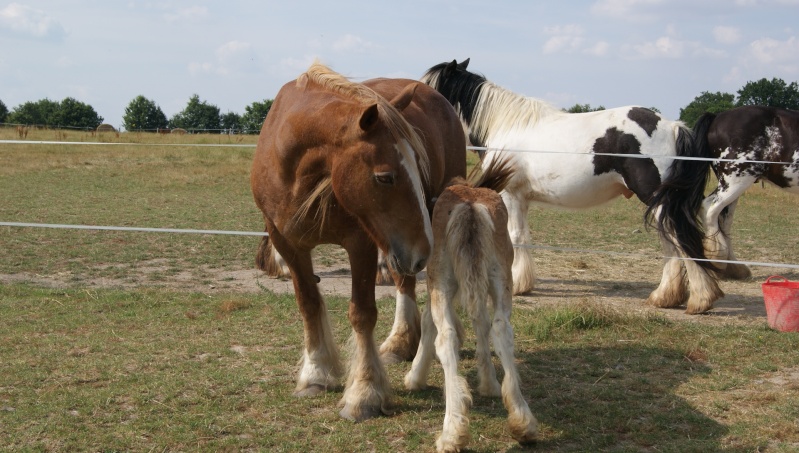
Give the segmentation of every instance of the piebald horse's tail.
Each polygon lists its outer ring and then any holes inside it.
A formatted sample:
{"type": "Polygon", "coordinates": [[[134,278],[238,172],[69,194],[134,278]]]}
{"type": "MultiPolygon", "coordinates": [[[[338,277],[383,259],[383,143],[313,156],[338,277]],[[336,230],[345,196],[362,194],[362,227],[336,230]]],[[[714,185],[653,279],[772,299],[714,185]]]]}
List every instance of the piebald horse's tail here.
{"type": "MultiPolygon", "coordinates": [[[[711,162],[706,160],[675,159],[671,165],[670,172],[648,201],[645,216],[647,225],[654,225],[661,235],[681,250],[690,259],[705,260],[704,245],[705,233],[700,216],[705,187],[710,174],[711,162]]],[[[686,128],[680,126],[677,133],[676,148],[676,157],[701,158],[712,158],[706,142],[707,131],[710,121],[697,124],[693,134],[686,128]]],[[[715,270],[715,266],[708,261],[696,261],[698,265],[709,270],[715,270]]]]}

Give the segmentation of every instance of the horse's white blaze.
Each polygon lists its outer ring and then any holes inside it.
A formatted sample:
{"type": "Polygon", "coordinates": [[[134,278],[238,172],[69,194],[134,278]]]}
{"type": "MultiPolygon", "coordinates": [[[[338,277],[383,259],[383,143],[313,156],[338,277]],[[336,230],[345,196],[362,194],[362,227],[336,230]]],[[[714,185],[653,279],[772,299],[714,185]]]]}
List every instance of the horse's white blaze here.
{"type": "Polygon", "coordinates": [[[412,183],[424,224],[424,232],[429,244],[432,246],[433,240],[432,226],[426,205],[424,191],[421,176],[415,156],[415,152],[407,141],[402,140],[395,146],[400,156],[400,161],[411,179],[412,183]]]}

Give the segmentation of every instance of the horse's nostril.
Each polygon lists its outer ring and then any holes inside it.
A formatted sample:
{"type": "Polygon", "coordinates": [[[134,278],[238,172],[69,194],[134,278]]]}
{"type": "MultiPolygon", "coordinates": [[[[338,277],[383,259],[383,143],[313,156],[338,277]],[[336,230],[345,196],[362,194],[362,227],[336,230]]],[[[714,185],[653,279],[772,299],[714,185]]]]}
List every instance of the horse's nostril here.
{"type": "Polygon", "coordinates": [[[425,267],[427,262],[427,259],[420,259],[415,265],[413,271],[414,274],[421,272],[425,267]]]}

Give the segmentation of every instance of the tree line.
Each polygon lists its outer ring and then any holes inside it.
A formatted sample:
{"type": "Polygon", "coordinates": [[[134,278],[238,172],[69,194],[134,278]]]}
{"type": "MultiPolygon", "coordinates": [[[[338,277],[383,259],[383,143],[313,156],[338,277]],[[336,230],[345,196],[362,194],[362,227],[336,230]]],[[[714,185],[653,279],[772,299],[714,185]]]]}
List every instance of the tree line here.
{"type": "MultiPolygon", "coordinates": [[[[701,115],[706,112],[717,113],[741,106],[752,105],[768,106],[794,110],[799,110],[799,86],[796,81],[788,84],[783,80],[778,78],[769,79],[764,78],[754,82],[750,81],[737,91],[737,96],[733,94],[724,92],[703,92],[697,96],[685,107],[680,109],[679,119],[692,127],[701,115]]],[[[572,113],[578,113],[605,110],[604,106],[593,107],[588,104],[578,104],[563,110],[572,113]]],[[[660,112],[657,108],[650,109],[660,112]]]]}
{"type": "MultiPolygon", "coordinates": [[[[157,104],[141,95],[133,98],[125,109],[122,126],[128,131],[155,131],[179,128],[189,131],[214,131],[226,133],[258,134],[273,100],[256,101],[246,107],[243,115],[232,112],[222,113],[218,107],[200,99],[196,93],[190,98],[185,108],[168,119],[157,104]]],[[[737,107],[748,105],[760,105],[799,110],[799,85],[795,82],[787,83],[780,78],[764,79],[747,82],[736,94],[704,91],[680,111],[679,119],[692,127],[698,118],[705,112],[717,113],[737,107]]],[[[28,125],[44,125],[54,127],[95,129],[104,121],[91,106],[67,96],[61,103],[47,99],[21,104],[10,111],[0,99],[0,123],[10,123],[28,125]]],[[[604,110],[604,106],[592,107],[588,104],[576,104],[564,111],[575,113],[604,110]]]]}
{"type": "MultiPolygon", "coordinates": [[[[185,108],[168,119],[160,107],[155,102],[140,95],[131,100],[126,108],[122,121],[122,127],[128,131],[149,131],[153,132],[172,129],[183,129],[190,132],[201,131],[211,131],[215,132],[257,134],[274,100],[257,101],[245,107],[243,115],[232,112],[221,113],[219,107],[202,100],[196,94],[191,96],[185,108]]],[[[69,97],[58,103],[49,99],[23,103],[10,111],[0,99],[0,123],[8,123],[24,125],[37,125],[60,128],[74,128],[88,130],[93,130],[102,124],[103,118],[89,105],[69,97]]]]}

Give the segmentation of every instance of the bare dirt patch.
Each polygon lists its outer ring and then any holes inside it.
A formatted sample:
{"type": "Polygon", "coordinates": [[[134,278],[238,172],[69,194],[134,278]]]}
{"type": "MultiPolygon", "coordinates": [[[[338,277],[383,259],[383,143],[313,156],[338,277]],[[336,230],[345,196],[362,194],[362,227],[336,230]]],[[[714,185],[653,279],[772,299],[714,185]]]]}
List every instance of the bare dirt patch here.
{"type": "MultiPolygon", "coordinates": [[[[794,281],[799,277],[788,269],[754,267],[752,278],[745,281],[723,281],[719,283],[727,296],[716,302],[713,310],[703,315],[685,315],[684,307],[675,309],[658,309],[645,304],[648,294],[659,284],[661,269],[658,261],[644,258],[592,255],[584,255],[545,251],[536,254],[538,279],[536,288],[530,293],[514,298],[516,306],[531,308],[544,305],[586,302],[606,304],[625,311],[656,312],[676,320],[710,323],[766,323],[766,316],[760,284],[771,275],[782,275],[794,281]]],[[[208,268],[175,270],[175,265],[155,260],[127,267],[123,278],[84,277],[68,273],[51,275],[9,274],[0,275],[0,283],[25,282],[48,287],[67,287],[80,285],[96,288],[134,289],[140,287],[160,287],[176,290],[208,293],[223,292],[237,292],[254,293],[265,289],[277,293],[294,293],[291,279],[277,279],[268,277],[256,269],[241,269],[223,270],[208,268]]],[[[319,261],[315,264],[322,294],[348,297],[351,293],[351,278],[348,264],[339,260],[319,261]]],[[[393,286],[376,286],[377,298],[392,298],[395,293],[393,286]]],[[[419,274],[418,294],[426,293],[425,272],[419,274]]]]}

